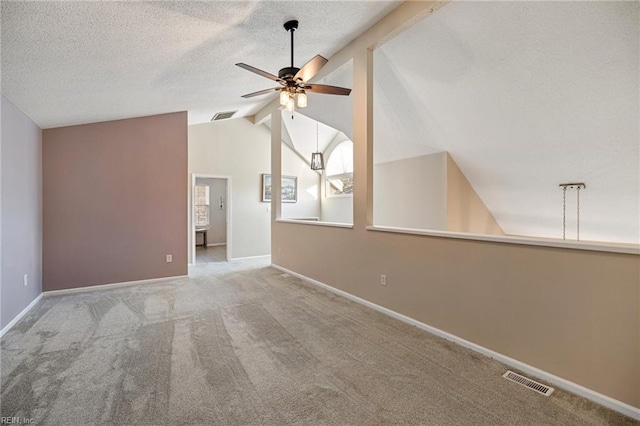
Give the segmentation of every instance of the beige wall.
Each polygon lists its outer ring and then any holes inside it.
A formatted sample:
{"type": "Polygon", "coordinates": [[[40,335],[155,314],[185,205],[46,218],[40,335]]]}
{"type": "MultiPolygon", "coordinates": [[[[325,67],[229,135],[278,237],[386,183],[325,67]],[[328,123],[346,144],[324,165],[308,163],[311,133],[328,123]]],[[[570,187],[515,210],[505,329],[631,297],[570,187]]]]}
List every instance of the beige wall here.
{"type": "MultiPolygon", "coordinates": [[[[189,154],[188,174],[204,174],[231,177],[231,204],[227,205],[231,214],[231,233],[227,242],[231,248],[230,258],[237,258],[270,254],[269,242],[270,236],[269,214],[266,203],[260,203],[261,191],[261,174],[270,172],[269,162],[270,156],[268,130],[262,126],[255,126],[245,118],[188,126],[189,154]]],[[[188,218],[190,231],[192,226],[191,190],[189,191],[188,218]]],[[[192,251],[191,234],[189,231],[189,247],[192,251]]],[[[189,256],[190,263],[194,257],[189,256]]]]}
{"type": "MultiPolygon", "coordinates": [[[[324,72],[329,73],[349,59],[354,58],[354,127],[353,132],[355,149],[354,228],[348,229],[276,222],[277,210],[272,216],[272,235],[273,263],[380,305],[633,406],[640,407],[640,268],[637,255],[491,242],[416,235],[385,233],[365,229],[372,224],[373,202],[373,72],[371,47],[423,16],[437,10],[439,5],[432,2],[406,2],[331,58],[324,72]],[[387,274],[387,286],[380,286],[380,274],[387,274]]],[[[280,139],[272,136],[272,168],[278,174],[280,139]]]]}
{"type": "Polygon", "coordinates": [[[446,153],[446,165],[447,187],[446,193],[447,217],[447,230],[455,232],[465,232],[481,234],[505,235],[494,217],[484,204],[450,155],[446,153]]]}
{"type": "Polygon", "coordinates": [[[389,226],[422,229],[447,230],[447,199],[449,195],[447,177],[447,153],[441,152],[378,164],[374,165],[374,224],[382,226],[389,226]]]}
{"type": "Polygon", "coordinates": [[[621,254],[484,242],[368,231],[359,226],[352,230],[274,222],[272,231],[274,242],[273,263],[317,280],[563,378],[637,407],[640,406],[640,282],[638,256],[621,254]],[[380,286],[380,274],[387,274],[387,287],[380,286]]]}
{"type": "MultiPolygon", "coordinates": [[[[271,254],[270,204],[261,202],[261,174],[270,173],[271,167],[270,134],[268,128],[261,125],[257,126],[245,118],[240,118],[189,126],[189,156],[188,173],[228,176],[232,179],[232,205],[226,207],[231,209],[231,258],[238,258],[267,255],[271,254]]],[[[319,182],[319,177],[296,155],[287,148],[282,151],[283,174],[298,177],[298,203],[282,203],[283,217],[306,217],[319,215],[319,201],[313,189],[319,182]]],[[[191,191],[189,191],[188,209],[189,231],[192,227],[191,198],[191,191]]],[[[189,246],[191,250],[191,233],[189,232],[189,246]]]]}
{"type": "MultiPolygon", "coordinates": [[[[287,146],[283,143],[282,152],[282,174],[297,177],[298,188],[297,203],[283,203],[282,208],[282,218],[320,218],[320,189],[321,175],[311,169],[310,165],[303,161],[287,146]]],[[[269,136],[267,133],[266,146],[270,147],[269,136]]]]}
{"type": "Polygon", "coordinates": [[[459,168],[447,152],[438,152],[374,165],[374,225],[431,230],[442,230],[483,234],[504,235],[500,227],[459,168]]]}
{"type": "Polygon", "coordinates": [[[353,197],[349,196],[326,196],[326,180],[321,181],[321,221],[346,224],[353,224],[353,197]]]}
{"type": "Polygon", "coordinates": [[[54,290],[181,275],[187,274],[186,208],[187,190],[187,113],[177,113],[43,130],[43,291],[54,290]],[[164,257],[171,253],[174,261],[167,264],[164,257]]]}
{"type": "MultiPolygon", "coordinates": [[[[349,224],[353,224],[353,197],[349,195],[327,196],[328,191],[326,177],[326,171],[323,171],[321,181],[321,210],[320,221],[327,222],[349,224]]],[[[325,166],[329,160],[334,149],[343,142],[350,139],[343,133],[338,133],[324,151],[324,156],[325,166]]],[[[350,114],[345,114],[346,116],[339,119],[344,125],[347,121],[351,125],[350,114]]],[[[339,113],[340,109],[328,109],[329,115],[339,113]]],[[[347,103],[350,107],[352,103],[343,101],[340,103],[347,103]]]]}

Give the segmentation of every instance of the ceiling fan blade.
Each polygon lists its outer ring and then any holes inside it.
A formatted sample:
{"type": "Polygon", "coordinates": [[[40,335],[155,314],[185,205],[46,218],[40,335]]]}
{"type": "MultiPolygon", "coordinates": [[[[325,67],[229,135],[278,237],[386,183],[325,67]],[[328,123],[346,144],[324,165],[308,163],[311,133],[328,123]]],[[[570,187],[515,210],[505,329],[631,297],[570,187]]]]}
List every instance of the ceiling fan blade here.
{"type": "Polygon", "coordinates": [[[280,83],[282,84],[286,83],[282,79],[274,75],[267,72],[246,64],[242,63],[237,63],[236,65],[244,69],[269,79],[280,83]]]}
{"type": "Polygon", "coordinates": [[[306,82],[313,78],[328,61],[328,60],[320,55],[317,55],[309,61],[298,71],[294,77],[294,81],[300,79],[305,82],[306,82]]]}
{"type": "Polygon", "coordinates": [[[249,98],[253,97],[267,94],[272,93],[276,91],[280,91],[281,90],[280,86],[275,88],[265,89],[260,91],[254,92],[247,94],[241,96],[244,98],[249,98]]]}
{"type": "Polygon", "coordinates": [[[304,90],[310,92],[323,94],[342,95],[347,96],[351,93],[351,89],[334,86],[318,84],[306,84],[304,90]]]}

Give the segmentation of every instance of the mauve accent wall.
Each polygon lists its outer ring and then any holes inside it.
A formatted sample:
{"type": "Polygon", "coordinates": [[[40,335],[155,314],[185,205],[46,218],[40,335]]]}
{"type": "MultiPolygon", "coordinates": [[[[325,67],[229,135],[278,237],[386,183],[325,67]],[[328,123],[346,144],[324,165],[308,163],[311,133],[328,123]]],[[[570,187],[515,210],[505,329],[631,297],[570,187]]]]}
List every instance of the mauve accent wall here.
{"type": "Polygon", "coordinates": [[[47,291],[183,275],[187,275],[187,112],[153,116],[43,130],[43,290],[47,291]],[[173,255],[173,262],[166,263],[166,254],[173,255]]]}

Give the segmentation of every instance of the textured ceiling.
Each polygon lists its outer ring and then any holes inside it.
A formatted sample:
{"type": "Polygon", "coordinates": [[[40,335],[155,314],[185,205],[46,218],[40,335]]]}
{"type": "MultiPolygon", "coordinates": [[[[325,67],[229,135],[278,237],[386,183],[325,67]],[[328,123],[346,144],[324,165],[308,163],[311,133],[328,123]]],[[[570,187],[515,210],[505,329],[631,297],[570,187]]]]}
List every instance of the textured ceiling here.
{"type": "Polygon", "coordinates": [[[42,128],[52,127],[188,110],[190,124],[208,121],[216,111],[239,110],[238,116],[251,115],[271,99],[264,96],[248,100],[240,98],[242,94],[274,86],[273,82],[234,66],[239,61],[275,74],[290,62],[290,38],[281,25],[288,19],[298,19],[301,25],[295,36],[295,65],[300,67],[317,53],[329,57],[398,5],[398,1],[312,1],[118,2],[107,1],[91,2],[23,2],[1,1],[2,93],[42,128]]]}
{"type": "MultiPolygon", "coordinates": [[[[413,26],[374,52],[374,141],[376,163],[448,150],[476,191],[507,234],[562,238],[562,192],[558,185],[565,182],[585,181],[587,188],[581,195],[581,240],[640,243],[640,226],[639,35],[640,2],[453,2],[413,26]]],[[[576,193],[569,193],[567,238],[575,239],[576,193]]]]}

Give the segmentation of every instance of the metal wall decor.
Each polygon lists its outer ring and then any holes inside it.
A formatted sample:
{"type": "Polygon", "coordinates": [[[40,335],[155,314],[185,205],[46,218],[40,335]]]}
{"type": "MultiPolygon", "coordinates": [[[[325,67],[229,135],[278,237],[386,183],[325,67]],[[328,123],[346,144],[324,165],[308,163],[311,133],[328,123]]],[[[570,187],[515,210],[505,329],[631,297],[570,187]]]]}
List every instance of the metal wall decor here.
{"type": "Polygon", "coordinates": [[[577,191],[576,200],[576,215],[577,219],[576,230],[576,240],[579,241],[580,239],[580,189],[586,189],[586,185],[581,182],[577,183],[567,183],[559,184],[563,191],[563,224],[562,228],[563,236],[563,240],[566,240],[566,194],[568,189],[575,190],[577,191]]]}

